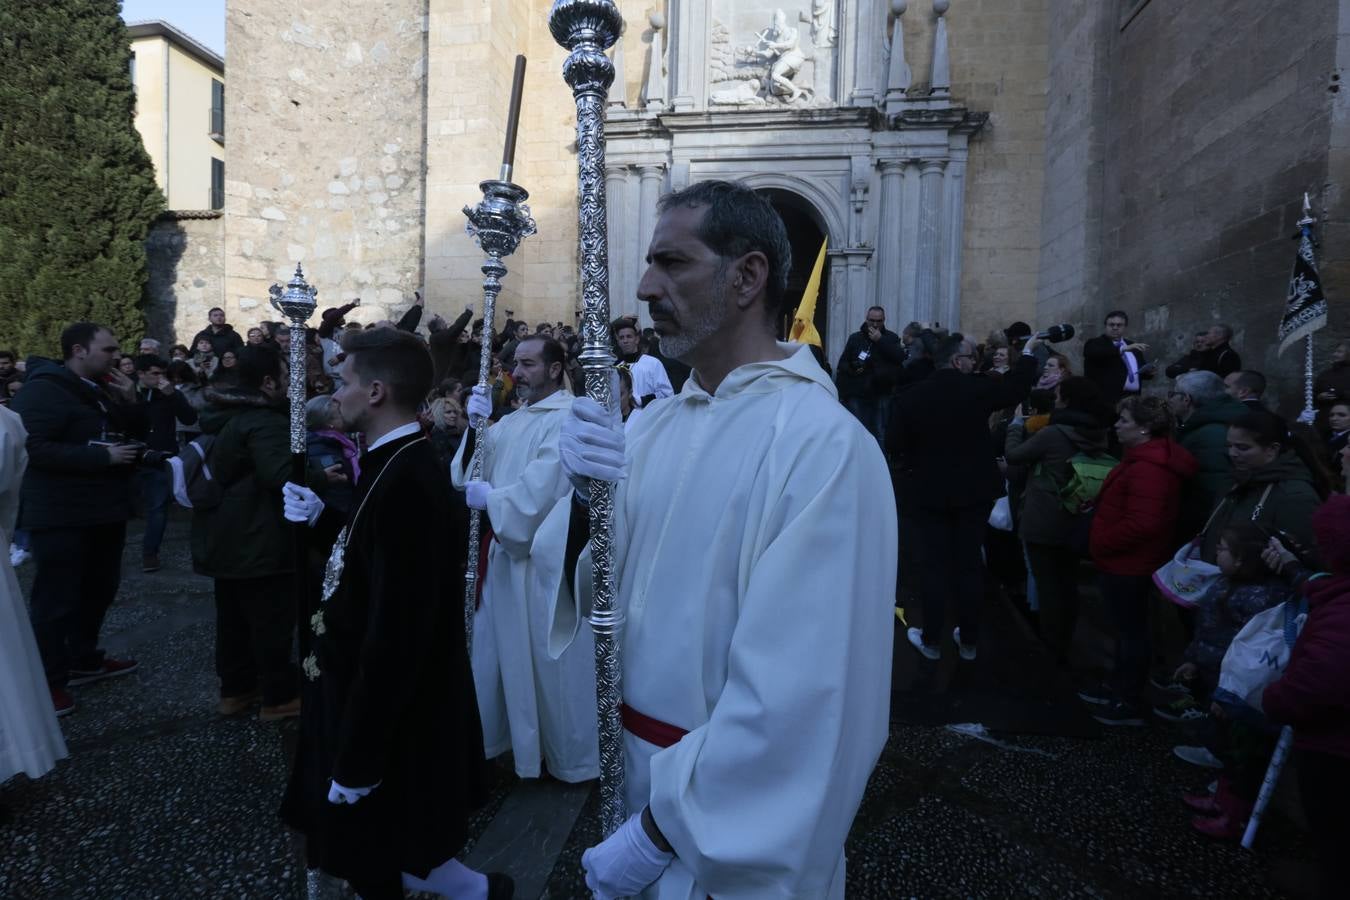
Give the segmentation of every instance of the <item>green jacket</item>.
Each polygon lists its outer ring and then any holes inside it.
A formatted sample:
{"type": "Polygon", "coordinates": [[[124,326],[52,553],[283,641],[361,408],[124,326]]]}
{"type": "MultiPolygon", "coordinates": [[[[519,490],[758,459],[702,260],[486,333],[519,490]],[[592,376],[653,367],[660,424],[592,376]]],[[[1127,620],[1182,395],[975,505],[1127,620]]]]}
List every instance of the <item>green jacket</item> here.
{"type": "Polygon", "coordinates": [[[1005,446],[1005,459],[1011,465],[1025,466],[1029,473],[1019,520],[1019,536],[1027,543],[1066,547],[1071,545],[1079,518],[1063,508],[1059,492],[1072,480],[1073,472],[1070,461],[1075,455],[1104,456],[1107,452],[1106,430],[1089,415],[1069,410],[1055,410],[1050,424],[1028,438],[1021,423],[1009,426],[1005,446]]]}
{"type": "Polygon", "coordinates": [[[1177,442],[1195,457],[1199,465],[1198,473],[1188,481],[1183,489],[1179,533],[1186,535],[1197,534],[1215,505],[1233,485],[1234,480],[1226,445],[1228,425],[1249,410],[1242,402],[1226,395],[1221,400],[1196,409],[1186,421],[1178,427],[1177,442]]]}
{"type": "Polygon", "coordinates": [[[294,545],[282,509],[282,487],[292,476],[288,417],[285,401],[272,401],[258,391],[235,387],[220,387],[207,390],[208,407],[199,417],[203,432],[217,437],[207,457],[213,476],[225,490],[222,501],[217,507],[192,510],[192,553],[195,572],[216,578],[241,579],[293,573],[294,569],[294,545]]]}
{"type": "Polygon", "coordinates": [[[1237,473],[1231,490],[1223,497],[1211,523],[1204,533],[1201,549],[1201,559],[1214,564],[1218,541],[1227,526],[1252,520],[1273,533],[1278,530],[1286,531],[1305,547],[1315,547],[1311,521],[1313,512],[1323,501],[1314,486],[1312,475],[1296,453],[1287,450],[1269,464],[1250,473],[1237,473]],[[1268,486],[1271,490],[1262,504],[1261,499],[1268,486]]]}

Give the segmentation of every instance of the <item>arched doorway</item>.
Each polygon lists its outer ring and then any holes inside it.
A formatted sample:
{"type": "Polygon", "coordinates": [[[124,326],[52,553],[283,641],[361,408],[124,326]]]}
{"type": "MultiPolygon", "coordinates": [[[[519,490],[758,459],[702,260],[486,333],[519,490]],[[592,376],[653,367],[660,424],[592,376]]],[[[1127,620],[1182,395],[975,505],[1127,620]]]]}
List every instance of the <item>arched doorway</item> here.
{"type": "MultiPolygon", "coordinates": [[[[795,193],[777,188],[760,188],[757,192],[769,199],[784,221],[791,247],[792,263],[787,286],[790,310],[783,318],[779,331],[780,337],[786,337],[792,322],[793,313],[799,305],[826,233],[818,214],[809,202],[795,193]]],[[[826,265],[823,271],[814,314],[814,322],[824,344],[828,346],[827,324],[828,320],[830,266],[826,265]]]]}

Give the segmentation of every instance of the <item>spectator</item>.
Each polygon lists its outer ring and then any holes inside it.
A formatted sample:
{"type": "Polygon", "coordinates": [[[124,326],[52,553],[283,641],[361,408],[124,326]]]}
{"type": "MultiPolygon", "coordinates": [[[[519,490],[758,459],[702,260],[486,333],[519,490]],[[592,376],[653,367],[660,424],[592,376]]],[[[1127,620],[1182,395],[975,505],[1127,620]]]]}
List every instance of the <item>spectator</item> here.
{"type": "Polygon", "coordinates": [[[627,364],[632,382],[633,398],[638,409],[657,399],[673,396],[674,392],[665,368],[659,360],[642,352],[636,319],[622,318],[615,322],[612,328],[613,337],[618,347],[621,361],[627,364]]]}
{"type": "Polygon", "coordinates": [[[1038,591],[1040,635],[1060,665],[1067,665],[1078,614],[1078,573],[1080,556],[1077,547],[1076,532],[1081,526],[1082,514],[1065,510],[1062,493],[1075,476],[1070,460],[1081,453],[1098,458],[1107,454],[1106,419],[1097,386],[1085,378],[1069,378],[1058,383],[1056,404],[1049,425],[1027,439],[1020,418],[1015,418],[1008,431],[1005,457],[1008,464],[1024,467],[1032,472],[1023,495],[1019,529],[1038,591]]]}
{"type": "Polygon", "coordinates": [[[1127,397],[1118,404],[1119,415],[1114,430],[1124,453],[1120,464],[1111,471],[1099,492],[1090,532],[1090,553],[1115,632],[1116,650],[1109,685],[1080,692],[1080,698],[1101,708],[1095,718],[1107,725],[1139,725],[1143,723],[1143,698],[1150,658],[1148,615],[1152,573],[1174,554],[1176,526],[1181,510],[1182,486],[1199,469],[1193,456],[1171,437],[1173,417],[1165,401],[1154,397],[1127,397]]]}
{"type": "Polygon", "coordinates": [[[480,349],[476,343],[472,343],[468,328],[475,308],[469,303],[454,322],[447,325],[440,315],[433,316],[428,325],[430,333],[428,348],[432,356],[434,368],[434,383],[439,384],[448,379],[465,382],[467,372],[472,373],[471,378],[476,383],[480,349]]]}
{"type": "Polygon", "coordinates": [[[994,347],[989,358],[989,367],[987,371],[992,374],[1002,375],[1008,373],[1011,368],[1010,362],[1011,358],[1011,350],[1006,346],[994,347]]]}
{"type": "Polygon", "coordinates": [[[191,352],[187,346],[182,344],[176,344],[171,347],[170,354],[170,362],[180,361],[187,362],[191,359],[191,352]]]}
{"type": "Polygon", "coordinates": [[[1312,449],[1302,437],[1290,432],[1284,419],[1269,410],[1250,410],[1229,425],[1227,442],[1234,478],[1234,486],[1223,498],[1202,540],[1201,559],[1212,564],[1216,560],[1218,538],[1229,525],[1239,522],[1256,522],[1274,533],[1285,530],[1302,546],[1312,546],[1311,518],[1314,511],[1330,491],[1330,478],[1312,449]]]}
{"type": "Polygon", "coordinates": [[[219,359],[212,348],[211,342],[204,338],[194,342],[194,352],[190,362],[200,381],[204,383],[209,382],[214,376],[219,364],[219,359]]]}
{"type": "Polygon", "coordinates": [[[246,344],[249,346],[258,346],[262,344],[264,340],[262,329],[257,326],[247,329],[246,336],[246,344]]]}
{"type": "MultiPolygon", "coordinates": [[[[166,364],[161,357],[144,354],[136,359],[138,379],[137,397],[143,408],[148,427],[145,440],[148,451],[166,458],[178,452],[178,421],[190,425],[196,423],[199,415],[184,395],[177,391],[166,374],[166,364]]],[[[143,571],[148,573],[160,570],[159,551],[167,522],[168,505],[172,488],[170,474],[161,462],[141,464],[135,472],[145,525],[142,548],[143,571]]]]}
{"type": "Polygon", "coordinates": [[[120,357],[117,362],[117,367],[119,371],[130,379],[136,375],[135,359],[130,355],[120,357]]]}
{"type": "Polygon", "coordinates": [[[1316,376],[1314,383],[1314,398],[1318,413],[1319,423],[1325,425],[1325,417],[1330,404],[1338,400],[1350,399],[1350,341],[1341,341],[1334,350],[1331,365],[1316,376]]]}
{"type": "Polygon", "coordinates": [[[0,387],[7,398],[8,388],[11,382],[22,380],[22,374],[17,368],[15,354],[11,351],[0,350],[0,387]]]}
{"type": "Polygon", "coordinates": [[[316,491],[328,507],[345,517],[351,508],[355,489],[360,473],[360,450],[347,434],[343,433],[340,413],[331,396],[316,396],[306,402],[307,456],[310,463],[320,469],[340,471],[342,478],[331,480],[316,491]]]}
{"type": "Polygon", "coordinates": [[[194,507],[192,517],[192,552],[194,572],[214,578],[216,614],[216,667],[220,682],[219,714],[228,716],[245,712],[261,696],[261,721],[272,721],[300,714],[298,673],[291,654],[297,613],[293,543],[282,515],[281,488],[289,479],[291,464],[285,384],[278,354],[264,346],[241,349],[237,383],[215,385],[206,392],[210,406],[201,416],[203,431],[215,438],[208,455],[214,477],[224,491],[218,505],[194,507]]]}
{"type": "Polygon", "coordinates": [[[1073,373],[1071,363],[1067,356],[1056,352],[1050,352],[1045,362],[1035,388],[1045,390],[1052,390],[1064,380],[1073,377],[1073,373]]]}
{"type": "Polygon", "coordinates": [[[226,350],[220,354],[219,361],[219,366],[216,373],[216,377],[229,376],[237,365],[238,359],[236,352],[232,350],[226,350]]]}
{"type": "Polygon", "coordinates": [[[227,324],[224,311],[218,307],[214,307],[208,312],[209,326],[196,334],[192,341],[192,346],[200,350],[200,341],[207,340],[211,345],[211,352],[218,357],[222,356],[225,350],[237,350],[243,346],[244,342],[231,325],[227,324]]]}
{"type": "Polygon", "coordinates": [[[1201,330],[1194,333],[1192,345],[1189,351],[1175,363],[1168,366],[1165,370],[1166,377],[1175,378],[1183,374],[1193,371],[1205,369],[1205,355],[1209,345],[1208,340],[1209,330],[1201,330]]]}
{"type": "Polygon", "coordinates": [[[1213,372],[1221,378],[1225,378],[1229,375],[1242,369],[1240,356],[1230,345],[1233,334],[1232,328],[1226,324],[1216,324],[1209,329],[1206,342],[1203,369],[1213,372]]]}
{"type": "Polygon", "coordinates": [[[837,387],[841,401],[878,441],[885,445],[885,431],[890,409],[889,399],[896,387],[896,377],[904,356],[903,349],[899,336],[885,328],[885,312],[882,307],[874,306],[867,311],[865,320],[859,330],[848,338],[837,366],[837,387]]]}
{"type": "Polygon", "coordinates": [[[139,342],[137,356],[149,355],[154,356],[159,356],[161,352],[161,342],[153,338],[145,337],[139,342]]]}
{"type": "Polygon", "coordinates": [[[941,341],[934,356],[935,374],[894,397],[891,419],[898,425],[887,438],[887,447],[900,466],[896,487],[905,539],[911,539],[924,562],[922,574],[923,628],[908,628],[908,642],[925,658],[938,660],[948,607],[956,605],[960,624],[953,633],[962,659],[975,659],[979,625],[979,604],[983,594],[980,552],[990,509],[1005,487],[990,447],[987,420],[992,412],[1017,403],[1031,388],[1036,372],[1033,337],[1011,373],[999,379],[969,377],[975,366],[973,345],[958,333],[941,341]]]}
{"type": "Polygon", "coordinates": [[[188,363],[178,360],[169,363],[166,373],[170,381],[191,407],[195,414],[190,423],[178,419],[176,426],[179,447],[183,446],[201,432],[198,423],[198,416],[206,406],[203,386],[198,379],[195,372],[188,363]]]}
{"type": "Polygon", "coordinates": [[[1264,408],[1263,396],[1268,382],[1262,373],[1252,370],[1240,370],[1229,374],[1223,378],[1226,391],[1229,395],[1248,407],[1257,409],[1264,408]]]}
{"type": "Polygon", "coordinates": [[[1327,448],[1326,461],[1333,471],[1339,468],[1339,460],[1350,439],[1350,399],[1331,403],[1327,410],[1327,426],[1323,435],[1327,448]]]}
{"type": "MultiPolygon", "coordinates": [[[[1272,722],[1293,726],[1299,788],[1311,838],[1318,852],[1320,876],[1319,898],[1341,897],[1345,889],[1344,852],[1350,841],[1350,818],[1345,813],[1350,804],[1350,497],[1336,496],[1319,508],[1311,521],[1318,549],[1330,573],[1306,582],[1303,589],[1308,598],[1309,616],[1294,646],[1282,677],[1263,691],[1262,707],[1272,722]]],[[[1350,470],[1350,451],[1343,451],[1346,468],[1350,470]]]]}
{"type": "Polygon", "coordinates": [[[1179,423],[1178,441],[1198,461],[1198,476],[1189,482],[1183,496],[1183,510],[1180,524],[1183,536],[1190,536],[1198,532],[1221,496],[1232,486],[1232,467],[1228,453],[1228,427],[1248,410],[1242,403],[1229,395],[1218,376],[1209,371],[1196,371],[1179,376],[1168,398],[1169,407],[1179,423]]]}
{"type": "Polygon", "coordinates": [[[1137,395],[1141,389],[1141,381],[1151,373],[1151,366],[1144,361],[1149,345],[1131,341],[1123,335],[1129,319],[1125,312],[1118,310],[1108,313],[1105,319],[1105,333],[1084,343],[1084,375],[1097,384],[1106,403],[1114,404],[1123,396],[1137,395]]]}
{"type": "MultiPolygon", "coordinates": [[[[462,406],[455,396],[441,396],[432,401],[427,411],[428,436],[437,452],[437,456],[445,465],[448,472],[467,425],[462,406]]],[[[463,497],[458,491],[455,495],[463,497]]]]}
{"type": "Polygon", "coordinates": [[[135,384],[111,366],[118,349],[114,334],[100,325],[80,321],[67,327],[61,335],[63,363],[35,357],[29,361],[27,385],[12,404],[28,431],[29,466],[22,486],[22,526],[31,532],[31,547],[38,567],[30,598],[34,629],[57,715],[71,713],[75,702],[65,688],[135,671],[137,662],[107,656],[98,646],[102,621],[119,588],[126,522],[131,514],[132,478],[140,447],[124,437],[144,430],[144,412],[136,406],[135,384]]]}

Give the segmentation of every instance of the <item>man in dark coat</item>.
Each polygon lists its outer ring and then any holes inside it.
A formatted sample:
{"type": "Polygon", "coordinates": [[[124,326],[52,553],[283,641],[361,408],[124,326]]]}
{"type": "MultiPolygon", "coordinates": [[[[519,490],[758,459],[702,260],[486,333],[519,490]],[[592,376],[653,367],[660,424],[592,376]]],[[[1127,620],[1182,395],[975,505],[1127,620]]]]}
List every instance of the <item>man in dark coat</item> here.
{"type": "Polygon", "coordinates": [[[190,344],[191,349],[195,352],[201,340],[206,340],[210,342],[214,354],[218,360],[226,350],[237,351],[245,344],[243,338],[225,320],[225,312],[219,307],[211,309],[208,313],[209,324],[207,328],[197,333],[190,344]]]}
{"type": "Polygon", "coordinates": [[[887,448],[899,462],[898,493],[901,505],[902,533],[916,542],[922,565],[923,629],[909,628],[909,642],[928,659],[939,659],[942,633],[950,600],[958,607],[959,626],[954,633],[963,659],[974,659],[978,629],[978,606],[983,594],[980,551],[991,506],[1005,488],[989,443],[988,418],[992,412],[1021,403],[1036,380],[1035,338],[1030,339],[1012,370],[1000,379],[971,375],[975,364],[973,344],[957,333],[940,341],[934,355],[935,373],[894,397],[887,448]]]}
{"type": "Polygon", "coordinates": [[[343,524],[307,487],[285,485],[286,518],[311,524],[319,541],[334,544],[319,609],[305,626],[312,632],[312,650],[303,662],[305,685],[299,750],[281,811],[286,822],[306,835],[309,864],[349,882],[364,900],[403,898],[404,887],[456,897],[507,898],[513,893],[509,877],[476,873],[454,859],[466,840],[467,815],[485,799],[483,740],[466,647],[462,576],[468,535],[453,511],[448,477],[416,421],[419,404],[431,386],[432,361],[417,337],[390,327],[350,334],[343,342],[342,387],[334,397],[347,429],[364,432],[368,444],[352,509],[343,524]]]}
{"type": "Polygon", "coordinates": [[[1105,321],[1105,333],[1085,342],[1083,349],[1084,375],[1098,385],[1104,401],[1113,406],[1125,395],[1138,395],[1141,389],[1141,379],[1149,377],[1152,367],[1145,362],[1146,344],[1130,341],[1123,335],[1129,321],[1125,311],[1116,310],[1107,314],[1105,321]]]}
{"type": "Polygon", "coordinates": [[[144,409],[135,404],[135,384],[112,365],[119,350],[115,336],[103,326],[82,321],[68,326],[61,335],[63,362],[33,356],[28,360],[26,385],[11,404],[27,430],[28,469],[23,480],[21,526],[30,531],[37,571],[30,596],[33,628],[58,716],[75,708],[67,687],[135,671],[136,661],[110,658],[97,646],[103,619],[119,588],[126,523],[130,517],[134,470],[144,445],[129,440],[145,433],[144,409]]]}
{"type": "MultiPolygon", "coordinates": [[[[198,419],[198,414],[184,394],[178,390],[166,376],[167,362],[158,356],[146,354],[135,358],[138,378],[137,397],[147,419],[146,445],[149,451],[161,455],[175,455],[178,451],[177,424],[194,425],[198,419]]],[[[167,514],[172,484],[166,466],[156,464],[140,466],[136,474],[144,517],[146,522],[142,545],[143,571],[152,572],[160,569],[159,551],[167,523],[167,514]]]]}
{"type": "Polygon", "coordinates": [[[879,442],[884,442],[889,409],[889,398],[895,390],[898,372],[905,359],[905,349],[898,334],[885,329],[885,311],[881,306],[870,307],[861,329],[848,337],[836,370],[836,382],[840,400],[879,442]]]}

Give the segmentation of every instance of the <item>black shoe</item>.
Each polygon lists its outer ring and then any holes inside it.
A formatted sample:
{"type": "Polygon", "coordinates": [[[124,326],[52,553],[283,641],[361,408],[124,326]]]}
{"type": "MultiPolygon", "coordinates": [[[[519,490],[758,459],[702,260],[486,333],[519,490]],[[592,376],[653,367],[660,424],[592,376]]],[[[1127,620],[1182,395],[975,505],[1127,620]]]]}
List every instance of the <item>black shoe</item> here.
{"type": "Polygon", "coordinates": [[[1092,716],[1099,723],[1109,726],[1141,726],[1145,724],[1144,715],[1140,709],[1133,705],[1118,701],[1106,707],[1092,716]]]}
{"type": "Polygon", "coordinates": [[[496,872],[487,874],[488,890],[488,900],[512,900],[514,893],[514,883],[512,878],[505,873],[496,872]]]}
{"type": "Polygon", "coordinates": [[[1115,700],[1114,695],[1108,688],[1103,685],[1081,689],[1077,692],[1077,696],[1084,702],[1096,705],[1105,706],[1110,705],[1115,700]]]}

